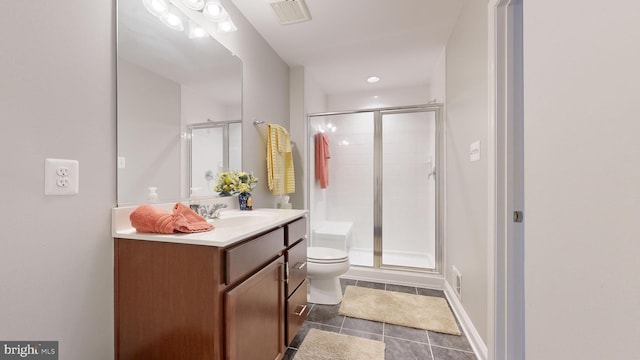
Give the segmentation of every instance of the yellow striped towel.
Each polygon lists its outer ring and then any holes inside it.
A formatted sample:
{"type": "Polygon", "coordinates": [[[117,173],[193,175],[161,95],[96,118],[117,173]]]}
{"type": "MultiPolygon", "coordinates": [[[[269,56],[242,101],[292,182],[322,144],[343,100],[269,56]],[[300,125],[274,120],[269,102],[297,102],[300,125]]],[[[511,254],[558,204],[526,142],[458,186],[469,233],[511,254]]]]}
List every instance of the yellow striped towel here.
{"type": "Polygon", "coordinates": [[[295,193],[295,179],[291,146],[287,130],[281,126],[276,124],[269,124],[267,134],[267,161],[268,183],[269,190],[275,195],[281,195],[287,193],[295,193]]]}

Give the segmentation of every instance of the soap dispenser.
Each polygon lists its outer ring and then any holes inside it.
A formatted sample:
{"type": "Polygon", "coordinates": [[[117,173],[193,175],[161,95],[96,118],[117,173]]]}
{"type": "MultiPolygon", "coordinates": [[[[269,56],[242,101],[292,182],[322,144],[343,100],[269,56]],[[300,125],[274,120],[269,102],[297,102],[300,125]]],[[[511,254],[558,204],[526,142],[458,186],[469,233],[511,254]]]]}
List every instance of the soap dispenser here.
{"type": "Polygon", "coordinates": [[[199,198],[196,194],[199,189],[200,188],[194,187],[193,188],[192,186],[190,195],[189,206],[192,210],[198,214],[199,214],[200,204],[199,198]]]}
{"type": "Polygon", "coordinates": [[[148,190],[147,199],[152,202],[154,202],[158,200],[158,198],[157,187],[149,187],[148,190]]]}

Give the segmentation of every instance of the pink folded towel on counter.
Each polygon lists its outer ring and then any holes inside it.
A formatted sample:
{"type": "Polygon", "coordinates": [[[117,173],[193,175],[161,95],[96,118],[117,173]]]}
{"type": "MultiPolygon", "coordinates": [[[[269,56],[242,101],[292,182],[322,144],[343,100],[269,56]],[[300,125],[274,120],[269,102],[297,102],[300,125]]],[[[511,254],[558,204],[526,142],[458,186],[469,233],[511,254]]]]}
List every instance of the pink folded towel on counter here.
{"type": "Polygon", "coordinates": [[[176,232],[201,232],[213,229],[213,225],[206,222],[204,218],[194,212],[184,204],[177,203],[174,208],[172,213],[156,208],[150,205],[140,205],[131,213],[130,218],[131,223],[138,233],[159,233],[168,234],[176,232]]]}
{"type": "Polygon", "coordinates": [[[173,213],[176,218],[176,221],[174,227],[177,231],[182,232],[186,232],[190,233],[195,232],[201,232],[208,231],[214,228],[214,226],[206,221],[203,217],[196,213],[187,206],[181,203],[176,203],[173,209],[173,213]]]}

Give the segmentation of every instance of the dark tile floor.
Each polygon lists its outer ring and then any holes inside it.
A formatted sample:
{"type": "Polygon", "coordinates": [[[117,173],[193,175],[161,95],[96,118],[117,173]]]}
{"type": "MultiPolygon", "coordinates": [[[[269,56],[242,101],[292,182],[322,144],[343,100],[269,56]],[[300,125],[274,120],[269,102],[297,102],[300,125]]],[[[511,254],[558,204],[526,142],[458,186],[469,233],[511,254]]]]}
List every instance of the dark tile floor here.
{"type": "MultiPolygon", "coordinates": [[[[327,305],[311,304],[311,309],[307,318],[285,354],[284,360],[293,359],[298,348],[311,328],[334,332],[382,341],[385,343],[385,360],[477,360],[465,335],[457,336],[422,330],[389,324],[342,316],[338,313],[340,305],[327,305]]],[[[412,287],[347,279],[341,279],[343,290],[349,285],[430,296],[445,297],[442,291],[412,287]]]]}

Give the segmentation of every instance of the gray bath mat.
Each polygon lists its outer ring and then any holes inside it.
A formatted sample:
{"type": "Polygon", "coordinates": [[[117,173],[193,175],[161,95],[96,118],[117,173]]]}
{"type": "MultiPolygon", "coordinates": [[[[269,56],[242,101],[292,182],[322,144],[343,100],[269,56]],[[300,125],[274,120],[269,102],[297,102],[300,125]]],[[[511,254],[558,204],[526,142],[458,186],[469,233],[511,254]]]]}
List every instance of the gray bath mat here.
{"type": "Polygon", "coordinates": [[[457,335],[461,334],[456,322],[455,318],[448,305],[446,299],[442,298],[409,294],[397,292],[372,289],[354,286],[347,286],[339,313],[346,316],[388,323],[449,334],[457,335]]]}
{"type": "Polygon", "coordinates": [[[294,360],[325,360],[329,359],[334,360],[384,360],[385,344],[380,341],[373,340],[347,335],[324,331],[316,329],[310,329],[303,342],[295,355],[294,360]]]}

